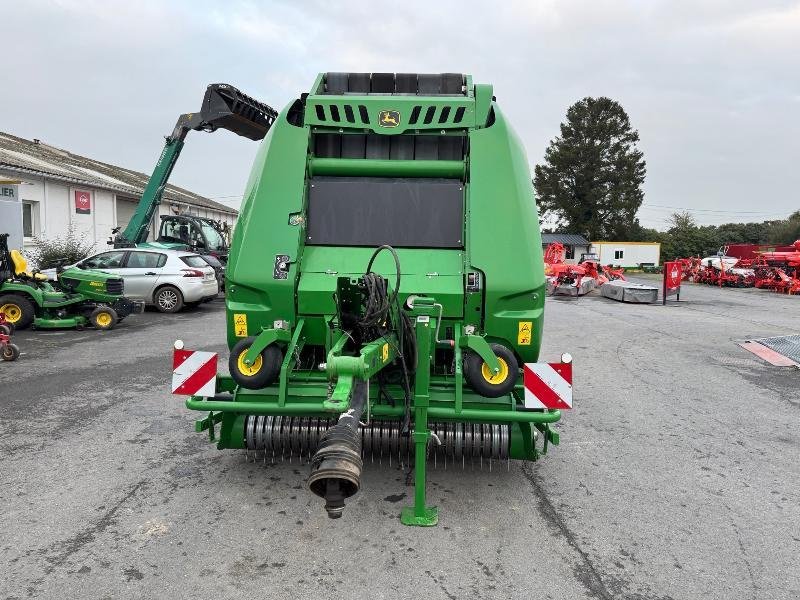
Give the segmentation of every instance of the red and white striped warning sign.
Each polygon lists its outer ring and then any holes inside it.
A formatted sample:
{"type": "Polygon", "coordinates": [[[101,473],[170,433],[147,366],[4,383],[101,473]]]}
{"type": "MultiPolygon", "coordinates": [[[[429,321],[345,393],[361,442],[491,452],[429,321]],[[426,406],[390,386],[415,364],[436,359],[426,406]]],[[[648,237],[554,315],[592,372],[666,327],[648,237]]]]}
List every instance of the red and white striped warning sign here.
{"type": "Polygon", "coordinates": [[[182,343],[176,342],[173,357],[172,394],[212,397],[216,394],[217,353],[185,350],[182,343]]]}
{"type": "Polygon", "coordinates": [[[572,363],[559,362],[561,363],[524,363],[523,380],[525,391],[525,398],[524,402],[525,408],[536,409],[572,409],[572,363]]]}

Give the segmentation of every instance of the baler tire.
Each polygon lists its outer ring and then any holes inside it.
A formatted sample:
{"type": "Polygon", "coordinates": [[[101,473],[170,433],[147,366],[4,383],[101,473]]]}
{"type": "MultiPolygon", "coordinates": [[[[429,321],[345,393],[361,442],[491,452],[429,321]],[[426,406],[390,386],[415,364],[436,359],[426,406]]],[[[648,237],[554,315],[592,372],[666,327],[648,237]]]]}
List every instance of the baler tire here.
{"type": "Polygon", "coordinates": [[[244,355],[254,342],[256,337],[249,337],[239,341],[231,350],[228,363],[231,376],[237,384],[247,389],[255,390],[265,388],[275,381],[279,373],[283,358],[283,353],[277,345],[272,344],[263,350],[250,370],[255,372],[248,374],[243,371],[246,367],[243,363],[244,355]]]}
{"type": "Polygon", "coordinates": [[[17,360],[20,354],[20,350],[16,345],[12,343],[8,343],[3,347],[2,352],[2,361],[13,361],[17,360]]]}
{"type": "Polygon", "coordinates": [[[470,351],[465,352],[463,363],[463,371],[464,377],[470,387],[479,394],[488,398],[497,398],[508,394],[513,390],[517,380],[519,367],[516,358],[511,350],[501,344],[491,343],[490,347],[501,363],[501,371],[496,375],[489,375],[488,367],[477,353],[470,351]],[[496,382],[490,380],[497,376],[502,376],[502,379],[496,382]]]}
{"type": "Polygon", "coordinates": [[[0,333],[4,334],[5,335],[10,336],[14,333],[14,328],[12,324],[10,323],[0,323],[0,333]]]}
{"type": "Polygon", "coordinates": [[[35,316],[35,308],[31,301],[25,296],[16,294],[0,295],[0,309],[4,309],[3,311],[6,317],[6,321],[11,324],[14,328],[22,330],[28,327],[33,323],[35,316]],[[9,316],[11,309],[16,316],[13,321],[9,316]]]}

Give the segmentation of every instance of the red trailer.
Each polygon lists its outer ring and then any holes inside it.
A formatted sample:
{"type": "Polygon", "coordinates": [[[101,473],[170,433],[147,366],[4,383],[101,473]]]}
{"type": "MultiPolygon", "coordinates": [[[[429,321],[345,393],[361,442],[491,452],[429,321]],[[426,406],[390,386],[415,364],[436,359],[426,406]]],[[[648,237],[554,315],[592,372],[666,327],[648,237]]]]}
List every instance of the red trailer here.
{"type": "Polygon", "coordinates": [[[759,253],[768,252],[795,252],[794,246],[780,246],[764,244],[755,244],[734,243],[723,246],[724,255],[741,259],[750,260],[755,259],[759,253]]]}

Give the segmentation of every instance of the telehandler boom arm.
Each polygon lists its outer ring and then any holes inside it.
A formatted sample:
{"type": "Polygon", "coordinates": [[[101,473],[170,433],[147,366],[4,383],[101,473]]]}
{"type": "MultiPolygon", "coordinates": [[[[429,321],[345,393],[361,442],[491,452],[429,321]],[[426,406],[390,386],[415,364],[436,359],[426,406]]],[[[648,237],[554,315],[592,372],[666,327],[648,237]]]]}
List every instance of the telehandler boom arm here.
{"type": "Polygon", "coordinates": [[[150,223],[160,203],[171,173],[183,147],[185,139],[190,130],[212,132],[218,129],[225,129],[255,141],[262,140],[278,115],[275,109],[244,94],[231,85],[218,83],[208,85],[200,112],[180,115],[172,132],[166,139],[165,145],[134,214],[124,231],[114,239],[114,247],[131,247],[146,241],[150,223]]]}

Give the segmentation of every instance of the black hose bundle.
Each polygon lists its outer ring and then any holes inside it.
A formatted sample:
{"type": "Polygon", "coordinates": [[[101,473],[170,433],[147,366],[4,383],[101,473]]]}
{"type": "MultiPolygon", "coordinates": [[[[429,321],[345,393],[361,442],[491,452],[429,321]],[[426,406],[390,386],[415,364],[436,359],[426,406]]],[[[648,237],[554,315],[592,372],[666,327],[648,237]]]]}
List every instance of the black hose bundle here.
{"type": "MultiPolygon", "coordinates": [[[[394,248],[388,245],[382,245],[374,251],[369,261],[363,279],[366,290],[365,311],[358,324],[363,334],[370,340],[379,338],[394,330],[400,342],[400,347],[395,349],[399,359],[403,376],[401,382],[405,398],[405,415],[403,431],[408,433],[410,421],[411,387],[409,374],[416,372],[417,364],[416,336],[412,320],[399,306],[398,297],[401,281],[401,268],[399,258],[394,248]],[[384,250],[388,250],[394,258],[396,269],[396,282],[389,297],[386,279],[372,270],[374,262],[379,253],[384,250]],[[390,314],[390,307],[395,307],[400,323],[393,323],[390,314]]],[[[380,372],[378,378],[380,394],[389,399],[394,406],[394,400],[385,388],[385,378],[380,372]]]]}

